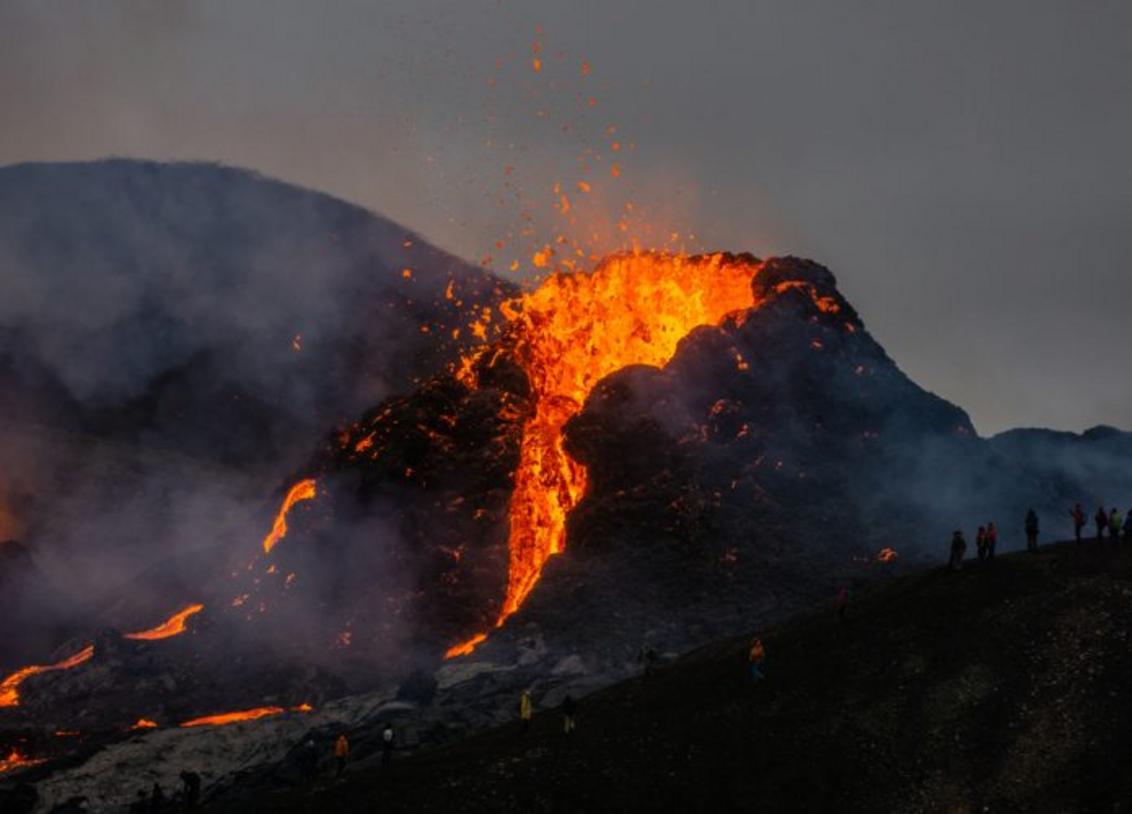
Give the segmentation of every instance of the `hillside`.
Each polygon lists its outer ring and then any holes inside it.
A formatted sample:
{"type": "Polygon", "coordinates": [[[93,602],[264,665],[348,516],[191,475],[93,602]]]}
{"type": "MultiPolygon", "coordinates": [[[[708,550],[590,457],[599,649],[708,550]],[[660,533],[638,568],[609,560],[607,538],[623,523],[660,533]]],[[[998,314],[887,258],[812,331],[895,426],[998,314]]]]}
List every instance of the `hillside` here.
{"type": "MultiPolygon", "coordinates": [[[[1029,811],[1115,810],[1132,792],[1124,760],[1132,745],[1132,705],[1127,701],[1128,635],[1132,614],[1132,549],[1114,552],[1108,543],[1076,549],[1070,543],[1003,557],[990,569],[970,563],[961,574],[938,569],[892,580],[854,599],[845,625],[824,609],[761,633],[768,648],[767,680],[753,688],[745,674],[746,636],[705,647],[659,670],[652,679],[633,679],[583,699],[577,734],[565,741],[556,711],[540,712],[527,738],[512,723],[449,746],[398,761],[386,771],[356,748],[358,763],[340,785],[234,801],[215,810],[342,811],[516,811],[680,810],[1029,811]]],[[[354,733],[356,743],[373,743],[372,733],[354,733]]]]}
{"type": "MultiPolygon", "coordinates": [[[[431,246],[411,230],[346,202],[234,167],[118,160],[0,166],[0,537],[25,543],[36,565],[74,599],[98,606],[108,593],[127,598],[133,614],[160,614],[166,603],[129,582],[182,556],[227,557],[236,541],[254,541],[283,476],[340,423],[441,368],[461,351],[451,332],[466,321],[455,302],[494,303],[506,287],[496,277],[431,246]]],[[[0,625],[0,668],[48,657],[59,636],[27,625],[0,625]]],[[[46,597],[27,595],[17,610],[28,619],[60,613],[46,597]]]]}

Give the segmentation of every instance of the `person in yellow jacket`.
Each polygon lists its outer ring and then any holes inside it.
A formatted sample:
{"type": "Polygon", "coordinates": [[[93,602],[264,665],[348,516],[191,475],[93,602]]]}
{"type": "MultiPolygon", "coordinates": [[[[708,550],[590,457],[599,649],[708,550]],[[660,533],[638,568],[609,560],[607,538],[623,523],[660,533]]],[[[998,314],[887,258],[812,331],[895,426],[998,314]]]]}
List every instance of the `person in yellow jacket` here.
{"type": "Polygon", "coordinates": [[[340,776],[344,770],[350,749],[348,739],[344,733],[339,735],[334,746],[334,755],[337,765],[336,776],[340,776]]]}
{"type": "Polygon", "coordinates": [[[1122,515],[1118,509],[1113,508],[1110,515],[1109,522],[1109,530],[1110,538],[1114,543],[1118,543],[1121,537],[1124,519],[1122,515]]]}
{"type": "Polygon", "coordinates": [[[525,733],[530,729],[533,713],[533,705],[530,692],[529,690],[523,690],[520,697],[519,710],[522,732],[525,733]]]}

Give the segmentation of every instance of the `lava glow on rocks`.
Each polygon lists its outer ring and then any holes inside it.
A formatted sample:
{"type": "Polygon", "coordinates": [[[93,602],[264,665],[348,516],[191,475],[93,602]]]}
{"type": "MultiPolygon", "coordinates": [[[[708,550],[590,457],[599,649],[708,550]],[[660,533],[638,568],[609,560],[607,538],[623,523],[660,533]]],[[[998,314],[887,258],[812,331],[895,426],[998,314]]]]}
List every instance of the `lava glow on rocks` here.
{"type": "MultiPolygon", "coordinates": [[[[568,456],[563,448],[562,428],[581,409],[591,390],[601,379],[626,366],[640,364],[663,366],[672,357],[680,340],[697,326],[718,324],[729,314],[757,306],[750,283],[763,264],[754,257],[719,254],[692,256],[655,253],[613,255],[589,273],[557,273],[547,278],[537,289],[501,304],[500,311],[516,330],[515,352],[537,397],[536,415],[525,424],[510,510],[509,568],[506,592],[496,626],[502,625],[520,606],[539,579],[545,560],[564,549],[566,517],[586,492],[587,470],[568,456]]],[[[470,653],[487,635],[482,633],[447,650],[448,658],[470,653]]]]}

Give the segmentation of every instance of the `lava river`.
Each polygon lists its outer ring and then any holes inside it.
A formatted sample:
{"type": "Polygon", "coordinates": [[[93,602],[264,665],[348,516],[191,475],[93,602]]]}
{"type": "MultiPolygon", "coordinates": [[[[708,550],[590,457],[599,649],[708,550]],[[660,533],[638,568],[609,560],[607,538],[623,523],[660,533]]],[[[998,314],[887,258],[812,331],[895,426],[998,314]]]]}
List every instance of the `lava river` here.
{"type": "MultiPolygon", "coordinates": [[[[642,253],[611,256],[590,273],[554,274],[533,291],[503,303],[499,309],[518,335],[515,351],[537,397],[536,412],[524,428],[509,517],[509,567],[506,594],[495,626],[501,626],[521,605],[538,580],[547,558],[564,550],[567,515],[585,494],[587,470],[568,456],[563,447],[562,428],[581,409],[592,388],[605,377],[626,366],[637,364],[663,366],[672,357],[680,340],[697,326],[718,324],[729,314],[756,306],[750,283],[763,264],[753,258],[719,254],[696,256],[642,253]]],[[[468,653],[487,637],[484,632],[447,650],[447,658],[468,653]]]]}

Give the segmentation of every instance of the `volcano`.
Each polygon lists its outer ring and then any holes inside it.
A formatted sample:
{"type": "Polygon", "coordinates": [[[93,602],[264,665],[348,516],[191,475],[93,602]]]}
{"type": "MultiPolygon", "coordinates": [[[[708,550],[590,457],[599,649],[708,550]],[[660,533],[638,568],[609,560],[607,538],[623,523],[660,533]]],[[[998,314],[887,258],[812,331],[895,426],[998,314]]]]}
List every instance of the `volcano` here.
{"type": "MultiPolygon", "coordinates": [[[[37,760],[69,755],[73,770],[47,763],[19,768],[19,777],[43,778],[51,800],[94,788],[106,806],[134,795],[105,766],[135,766],[174,782],[177,754],[208,763],[207,782],[219,789],[232,773],[212,745],[218,729],[262,770],[286,774],[297,759],[286,744],[396,718],[415,749],[505,717],[519,688],[531,688],[543,706],[625,677],[644,648],[674,654],[775,619],[834,595],[838,585],[880,578],[937,559],[951,529],[974,518],[997,518],[1010,545],[1030,505],[1053,522],[1073,503],[1129,487],[1121,461],[1129,436],[1114,430],[1056,439],[1032,432],[984,440],[961,409],[912,382],[873,338],[827,268],[805,259],[724,253],[690,255],[638,252],[611,255],[586,272],[554,274],[527,292],[425,247],[414,234],[340,204],[231,171],[112,163],[92,166],[8,169],[9,188],[39,190],[42,202],[85,188],[87,208],[109,178],[140,199],[174,190],[173,204],[191,209],[199,194],[226,207],[201,221],[142,217],[151,233],[175,228],[225,239],[221,246],[267,245],[270,260],[287,253],[246,225],[250,208],[272,225],[299,200],[312,206],[318,242],[354,245],[347,262],[331,251],[333,304],[277,294],[270,330],[245,343],[243,304],[209,326],[206,347],[184,349],[182,331],[200,316],[161,285],[138,300],[118,345],[137,335],[168,342],[166,354],[128,380],[95,385],[29,339],[44,328],[11,319],[3,345],[18,426],[29,427],[42,408],[54,435],[78,440],[48,446],[63,457],[35,483],[21,521],[31,552],[54,552],[61,527],[44,520],[53,498],[36,484],[59,485],[62,462],[76,450],[129,449],[134,484],[183,478],[256,485],[224,509],[242,522],[207,524],[209,545],[161,547],[123,578],[113,597],[92,598],[9,667],[13,702],[0,709],[5,748],[37,760]],[[371,351],[381,388],[357,385],[371,351]],[[230,374],[262,359],[264,369],[246,380],[230,374]],[[403,266],[403,251],[421,252],[420,263],[403,266]],[[48,735],[56,729],[83,733],[72,741],[48,735]]],[[[44,236],[44,246],[82,246],[76,231],[90,208],[44,236]]],[[[243,271],[234,258],[228,275],[209,274],[215,306],[243,271]]],[[[1,237],[27,256],[46,223],[1,237]]],[[[316,267],[324,258],[292,232],[283,247],[316,267]]],[[[93,557],[102,539],[67,527],[93,557]]],[[[62,326],[75,344],[90,337],[80,321],[62,326]]],[[[175,253],[163,273],[179,284],[183,258],[175,253]]],[[[123,492],[111,489],[101,510],[124,529],[111,504],[123,492]]],[[[191,517],[199,523],[222,505],[205,501],[191,517]]],[[[108,261],[89,272],[115,278],[108,261]]]]}

